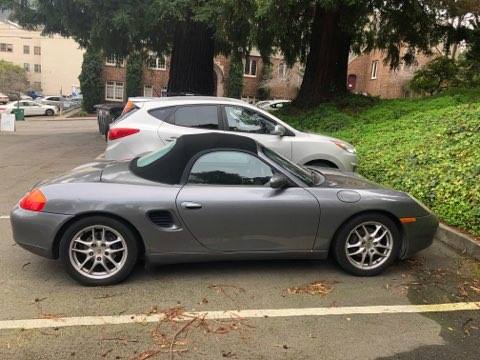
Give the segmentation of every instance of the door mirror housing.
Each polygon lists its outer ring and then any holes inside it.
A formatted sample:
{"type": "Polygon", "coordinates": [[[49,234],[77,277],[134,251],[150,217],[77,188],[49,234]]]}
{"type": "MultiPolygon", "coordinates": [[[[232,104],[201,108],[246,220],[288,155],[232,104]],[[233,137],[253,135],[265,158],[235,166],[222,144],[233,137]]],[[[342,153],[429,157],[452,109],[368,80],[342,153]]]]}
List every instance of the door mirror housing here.
{"type": "Polygon", "coordinates": [[[269,182],[270,187],[274,189],[280,189],[285,188],[288,184],[288,180],[284,175],[279,173],[275,173],[271,178],[269,182]]]}
{"type": "Polygon", "coordinates": [[[281,125],[276,125],[272,131],[271,132],[272,135],[284,136],[286,132],[286,128],[281,125]]]}

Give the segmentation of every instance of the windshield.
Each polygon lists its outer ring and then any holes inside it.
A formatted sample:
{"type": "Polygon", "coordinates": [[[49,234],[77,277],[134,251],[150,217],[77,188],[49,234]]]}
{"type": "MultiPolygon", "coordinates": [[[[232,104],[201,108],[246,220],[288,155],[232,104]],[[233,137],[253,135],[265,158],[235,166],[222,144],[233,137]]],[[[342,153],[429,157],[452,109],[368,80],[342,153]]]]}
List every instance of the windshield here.
{"type": "Polygon", "coordinates": [[[175,145],[177,141],[172,141],[167,145],[157,150],[147,154],[137,159],[136,166],[139,167],[143,167],[147,166],[166,155],[175,145]]]}
{"type": "Polygon", "coordinates": [[[316,176],[316,173],[306,168],[299,165],[295,164],[277,153],[263,146],[261,148],[263,153],[270,159],[279,165],[284,169],[295,176],[301,180],[309,186],[312,186],[318,183],[319,181],[316,176]]]}

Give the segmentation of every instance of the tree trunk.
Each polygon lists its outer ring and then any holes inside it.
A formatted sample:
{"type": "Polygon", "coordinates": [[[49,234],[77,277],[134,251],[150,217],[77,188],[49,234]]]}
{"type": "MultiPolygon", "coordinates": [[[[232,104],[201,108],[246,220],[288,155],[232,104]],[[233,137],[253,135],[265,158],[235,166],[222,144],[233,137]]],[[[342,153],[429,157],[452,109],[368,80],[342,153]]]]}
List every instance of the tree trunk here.
{"type": "Polygon", "coordinates": [[[192,93],[196,95],[214,95],[214,72],[213,68],[214,48],[214,40],[212,31],[204,24],[190,20],[185,23],[178,25],[175,31],[175,35],[171,58],[168,87],[168,93],[173,95],[177,94],[192,93]]]}
{"type": "Polygon", "coordinates": [[[342,17],[348,9],[342,7],[330,9],[325,9],[318,4],[315,9],[315,15],[312,27],[310,43],[310,49],[307,59],[305,72],[302,84],[298,95],[293,104],[298,107],[310,107],[332,99],[347,92],[347,83],[348,61],[351,41],[350,36],[343,31],[339,24],[342,17]]]}

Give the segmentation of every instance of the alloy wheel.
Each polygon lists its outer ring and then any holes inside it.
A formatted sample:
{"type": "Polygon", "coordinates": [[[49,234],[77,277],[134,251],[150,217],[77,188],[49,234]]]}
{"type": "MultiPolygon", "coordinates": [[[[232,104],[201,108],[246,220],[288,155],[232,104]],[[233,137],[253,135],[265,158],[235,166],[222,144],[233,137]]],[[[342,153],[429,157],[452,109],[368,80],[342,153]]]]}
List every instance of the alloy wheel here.
{"type": "Polygon", "coordinates": [[[392,254],[393,248],[393,237],[391,232],[386,226],[379,222],[370,221],[362,223],[355,227],[350,233],[345,244],[345,253],[348,260],[355,267],[362,270],[371,270],[379,267],[387,261],[392,254]]]}

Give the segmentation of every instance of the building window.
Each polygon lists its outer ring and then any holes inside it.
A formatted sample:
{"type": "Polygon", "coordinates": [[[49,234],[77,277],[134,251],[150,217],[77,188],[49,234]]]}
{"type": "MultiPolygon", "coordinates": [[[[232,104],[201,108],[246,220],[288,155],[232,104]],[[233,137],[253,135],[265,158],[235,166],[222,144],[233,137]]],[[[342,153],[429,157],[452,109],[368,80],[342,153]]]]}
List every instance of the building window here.
{"type": "Polygon", "coordinates": [[[30,64],[28,63],[24,63],[23,66],[25,71],[29,72],[30,70],[30,64]]]}
{"type": "Polygon", "coordinates": [[[25,45],[23,47],[23,53],[26,54],[30,54],[30,47],[31,46],[25,45]]]}
{"type": "Polygon", "coordinates": [[[124,59],[125,58],[114,55],[107,56],[105,64],[108,66],[119,66],[123,67],[124,65],[124,59]]]}
{"type": "Polygon", "coordinates": [[[376,60],[372,62],[372,66],[371,77],[372,80],[377,79],[378,75],[378,70],[379,60],[376,60]]]}
{"type": "Polygon", "coordinates": [[[35,64],[34,67],[34,72],[37,73],[41,73],[41,65],[39,64],[35,64]]]}
{"type": "Polygon", "coordinates": [[[282,62],[282,63],[279,64],[278,71],[278,76],[281,78],[285,78],[287,77],[288,69],[287,64],[282,62]]]}
{"type": "Polygon", "coordinates": [[[153,88],[154,87],[145,85],[144,88],[144,96],[147,97],[153,97],[153,88]]]}
{"type": "Polygon", "coordinates": [[[161,92],[161,97],[166,97],[168,94],[167,87],[163,86],[165,87],[162,87],[161,92]]]}
{"type": "Polygon", "coordinates": [[[123,101],[124,93],[124,83],[122,82],[108,81],[106,83],[105,99],[111,101],[123,101]]]}
{"type": "Polygon", "coordinates": [[[257,60],[249,58],[247,58],[245,62],[244,75],[247,76],[256,77],[257,67],[257,60]]]}
{"type": "Polygon", "coordinates": [[[13,45],[11,44],[4,43],[0,43],[0,52],[13,52],[13,45]]]}
{"type": "Polygon", "coordinates": [[[41,47],[37,46],[34,46],[34,55],[41,55],[41,47]]]}
{"type": "Polygon", "coordinates": [[[157,56],[154,54],[150,54],[150,55],[147,60],[147,67],[150,69],[157,70],[161,70],[165,71],[166,69],[166,56],[157,56]]]}

